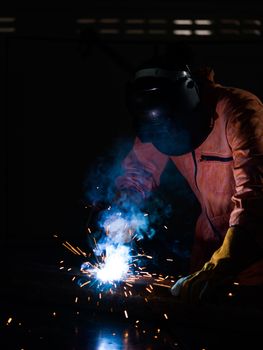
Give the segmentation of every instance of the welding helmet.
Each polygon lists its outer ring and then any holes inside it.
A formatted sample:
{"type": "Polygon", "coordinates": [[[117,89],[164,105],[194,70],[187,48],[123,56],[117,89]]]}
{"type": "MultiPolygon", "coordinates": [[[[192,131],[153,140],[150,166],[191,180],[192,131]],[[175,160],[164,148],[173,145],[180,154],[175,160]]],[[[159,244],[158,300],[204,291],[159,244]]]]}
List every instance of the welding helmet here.
{"type": "Polygon", "coordinates": [[[151,142],[160,151],[168,155],[179,155],[187,153],[194,149],[200,143],[203,136],[201,131],[201,127],[202,105],[200,100],[199,87],[190,70],[189,66],[181,64],[179,65],[166,66],[157,62],[146,64],[136,70],[131,80],[128,82],[126,90],[126,103],[128,110],[132,116],[136,133],[142,142],[151,142]]]}

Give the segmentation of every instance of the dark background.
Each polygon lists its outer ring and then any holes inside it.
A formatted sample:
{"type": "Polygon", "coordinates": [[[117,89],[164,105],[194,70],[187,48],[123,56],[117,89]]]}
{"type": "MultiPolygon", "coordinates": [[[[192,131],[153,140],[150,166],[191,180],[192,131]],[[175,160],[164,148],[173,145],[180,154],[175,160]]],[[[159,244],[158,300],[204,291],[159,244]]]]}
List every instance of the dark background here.
{"type": "MultiPolygon", "coordinates": [[[[70,5],[57,1],[24,1],[18,4],[2,1],[0,7],[0,66],[2,190],[1,200],[2,225],[0,235],[2,269],[1,308],[4,312],[0,323],[8,328],[6,322],[11,315],[16,320],[22,320],[25,325],[21,334],[17,321],[7,335],[13,346],[4,344],[3,348],[8,349],[26,348],[41,349],[55,343],[55,348],[85,349],[87,338],[93,343],[109,325],[100,322],[91,324],[94,319],[82,324],[80,334],[76,333],[76,319],[70,314],[72,306],[75,316],[75,292],[66,270],[64,275],[58,275],[58,266],[62,258],[79,268],[80,261],[70,260],[70,256],[60,244],[66,238],[72,242],[85,241],[85,227],[91,211],[86,207],[85,185],[94,186],[107,185],[107,180],[113,180],[111,170],[119,165],[133,138],[132,122],[124,103],[124,86],[130,76],[131,69],[158,49],[162,50],[166,45],[184,41],[190,44],[195,54],[195,64],[208,64],[214,68],[216,81],[224,85],[240,87],[249,90],[263,99],[262,81],[263,73],[262,59],[263,17],[260,2],[255,0],[245,1],[169,1],[165,0],[103,1],[94,0],[82,2],[74,1],[70,5]],[[173,30],[189,28],[175,26],[173,19],[211,19],[213,35],[205,36],[191,35],[183,38],[173,34],[173,30]],[[70,313],[53,324],[53,310],[70,313]],[[54,233],[60,235],[59,245],[53,238],[54,233]],[[128,23],[128,19],[140,19],[139,23],[128,23]],[[161,23],[152,23],[152,19],[162,19],[161,23]],[[44,332],[47,344],[41,341],[44,332]],[[69,338],[73,345],[66,345],[69,338]],[[64,339],[64,347],[59,342],[64,339]]],[[[204,313],[197,310],[194,314],[183,308],[181,313],[186,323],[186,327],[179,322],[176,328],[184,344],[180,349],[228,349],[226,345],[230,335],[233,349],[238,340],[249,348],[252,340],[258,340],[261,333],[254,333],[254,322],[250,333],[244,331],[250,321],[246,322],[230,309],[230,321],[226,324],[225,309],[204,313]],[[194,324],[189,329],[188,322],[192,320],[194,324]],[[219,315],[216,322],[213,315],[219,315]],[[223,331],[226,336],[221,338],[223,331]]],[[[172,168],[164,174],[161,188],[165,200],[172,203],[174,210],[173,220],[169,224],[177,238],[188,237],[190,242],[199,207],[189,188],[176,169],[172,168]]],[[[85,296],[82,307],[86,316],[90,315],[86,301],[85,296]]],[[[257,317],[252,313],[251,320],[257,322],[257,317]]],[[[145,349],[140,337],[141,346],[135,349],[145,349]]],[[[176,330],[171,322],[171,333],[176,330]]],[[[190,29],[194,31],[197,27],[193,24],[190,29]]],[[[147,346],[153,342],[151,337],[147,346]]],[[[166,346],[170,349],[179,347],[166,346]]]]}

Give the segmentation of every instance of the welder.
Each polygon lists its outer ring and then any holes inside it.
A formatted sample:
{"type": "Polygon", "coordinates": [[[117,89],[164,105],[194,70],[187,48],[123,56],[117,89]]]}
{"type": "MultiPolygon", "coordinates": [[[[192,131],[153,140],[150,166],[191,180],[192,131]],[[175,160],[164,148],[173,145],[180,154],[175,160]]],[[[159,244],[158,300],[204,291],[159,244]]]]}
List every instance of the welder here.
{"type": "Polygon", "coordinates": [[[165,53],[157,55],[138,66],[127,85],[126,96],[127,107],[133,119],[136,135],[133,146],[122,162],[123,172],[116,180],[116,186],[120,194],[131,200],[135,196],[144,200],[160,185],[160,178],[169,160],[171,160],[188,183],[200,203],[201,213],[196,222],[194,240],[191,255],[191,266],[188,275],[181,278],[172,286],[171,293],[182,301],[197,302],[211,298],[220,288],[234,283],[246,286],[263,286],[263,228],[262,224],[263,204],[263,103],[254,93],[240,88],[225,86],[216,82],[214,78],[214,70],[208,67],[193,69],[188,63],[176,59],[176,50],[172,55],[165,53]]]}

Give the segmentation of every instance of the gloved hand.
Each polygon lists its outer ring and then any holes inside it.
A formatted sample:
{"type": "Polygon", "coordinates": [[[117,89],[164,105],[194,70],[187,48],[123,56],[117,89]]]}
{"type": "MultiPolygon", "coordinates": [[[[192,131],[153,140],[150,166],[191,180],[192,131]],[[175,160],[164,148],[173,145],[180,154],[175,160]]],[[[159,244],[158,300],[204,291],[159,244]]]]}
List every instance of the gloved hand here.
{"type": "Polygon", "coordinates": [[[128,243],[132,240],[138,224],[137,216],[139,213],[142,215],[139,208],[142,203],[142,198],[141,194],[133,190],[128,189],[117,192],[112,202],[109,210],[105,210],[102,214],[102,220],[104,229],[106,234],[111,241],[115,243],[122,243],[120,244],[128,243]]]}
{"type": "Polygon", "coordinates": [[[222,245],[218,250],[216,250],[209,261],[205,263],[202,269],[188,276],[181,278],[172,286],[171,291],[172,295],[177,296],[182,302],[191,302],[196,303],[202,301],[214,301],[220,292],[226,292],[227,288],[234,282],[235,276],[246,267],[250,265],[260,257],[260,253],[252,236],[238,227],[230,227],[227,232],[222,245]]]}

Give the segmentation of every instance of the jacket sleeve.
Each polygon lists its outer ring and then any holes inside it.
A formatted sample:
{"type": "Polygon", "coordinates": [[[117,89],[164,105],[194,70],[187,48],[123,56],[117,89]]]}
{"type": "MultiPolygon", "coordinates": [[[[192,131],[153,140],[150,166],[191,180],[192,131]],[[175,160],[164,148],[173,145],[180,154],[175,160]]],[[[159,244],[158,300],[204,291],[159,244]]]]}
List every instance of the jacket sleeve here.
{"type": "Polygon", "coordinates": [[[263,213],[263,107],[262,103],[257,97],[249,93],[241,98],[235,98],[233,103],[228,111],[229,117],[226,129],[228,141],[233,153],[234,166],[233,170],[235,182],[235,192],[231,199],[235,205],[230,217],[230,226],[239,226],[243,228],[248,232],[255,235],[256,240],[261,246],[263,243],[263,221],[262,223],[263,213]]]}
{"type": "Polygon", "coordinates": [[[117,177],[115,183],[118,190],[128,189],[137,191],[141,194],[143,198],[146,198],[149,193],[159,185],[161,175],[168,161],[168,156],[161,153],[150,143],[142,143],[139,138],[136,138],[132,149],[125,158],[122,164],[123,173],[117,177]]]}

